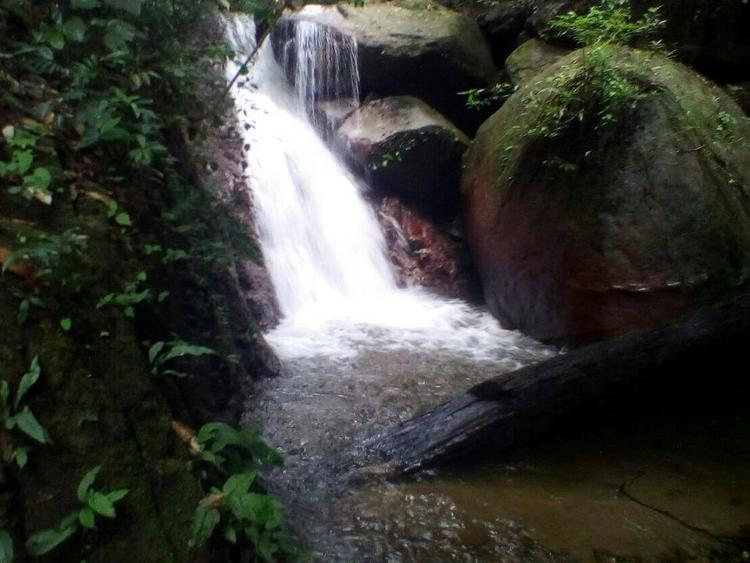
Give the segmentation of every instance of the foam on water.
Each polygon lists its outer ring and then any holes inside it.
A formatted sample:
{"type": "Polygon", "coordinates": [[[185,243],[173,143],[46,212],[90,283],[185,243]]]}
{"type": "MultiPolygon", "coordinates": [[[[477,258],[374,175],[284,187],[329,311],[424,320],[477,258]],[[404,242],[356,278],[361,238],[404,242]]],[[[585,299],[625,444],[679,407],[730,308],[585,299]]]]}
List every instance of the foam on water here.
{"type": "MultiPolygon", "coordinates": [[[[460,301],[440,298],[415,288],[398,288],[386,252],[385,240],[373,210],[363,196],[358,183],[315,132],[307,116],[319,93],[350,96],[359,90],[355,41],[338,41],[318,24],[304,22],[297,24],[290,40],[297,44],[283,46],[283,60],[294,72],[286,74],[274,59],[270,44],[262,46],[248,79],[240,80],[232,90],[243,142],[251,147],[248,153],[248,184],[253,193],[260,243],[280,304],[283,320],[266,338],[284,359],[323,355],[334,358],[346,358],[357,354],[363,345],[397,349],[438,350],[483,359],[499,358],[509,349],[530,343],[516,333],[502,330],[492,316],[460,301]],[[289,86],[286,75],[293,73],[296,91],[289,86]]],[[[256,36],[252,20],[239,16],[228,22],[230,38],[239,58],[252,50],[256,36]]],[[[236,61],[227,64],[227,75],[232,78],[238,69],[236,61]]]]}

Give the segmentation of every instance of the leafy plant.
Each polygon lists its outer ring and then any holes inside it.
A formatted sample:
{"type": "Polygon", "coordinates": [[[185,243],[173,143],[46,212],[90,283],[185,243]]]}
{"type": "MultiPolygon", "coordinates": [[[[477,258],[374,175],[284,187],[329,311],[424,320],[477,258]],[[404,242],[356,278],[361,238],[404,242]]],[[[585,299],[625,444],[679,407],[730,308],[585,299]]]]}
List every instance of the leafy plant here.
{"type": "Polygon", "coordinates": [[[589,13],[581,15],[573,12],[556,17],[551,23],[552,29],[560,35],[569,36],[584,47],[581,52],[579,64],[574,62],[563,67],[551,78],[546,86],[528,94],[525,99],[526,108],[537,116],[536,124],[528,131],[528,135],[546,138],[558,137],[576,123],[595,130],[613,124],[625,111],[635,108],[639,101],[651,93],[646,86],[630,77],[626,70],[613,61],[612,45],[634,45],[652,38],[666,23],[659,18],[659,8],[649,9],[644,16],[637,20],[633,18],[629,0],[602,0],[601,5],[590,8],[589,13]]]}
{"type": "Polygon", "coordinates": [[[103,296],[97,303],[96,308],[100,309],[110,304],[114,304],[121,308],[126,317],[131,318],[135,318],[135,306],[153,299],[153,291],[148,287],[142,287],[148,278],[147,272],[142,271],[137,274],[136,279],[126,284],[124,290],[120,293],[110,293],[103,296]]]}
{"type": "MultiPolygon", "coordinates": [[[[18,246],[5,260],[2,267],[3,274],[19,262],[27,262],[31,267],[35,278],[73,292],[78,291],[86,284],[89,278],[83,265],[83,258],[89,238],[76,227],[64,230],[61,234],[48,233],[40,229],[35,229],[26,234],[18,233],[17,238],[18,246]]],[[[22,301],[21,307],[27,309],[32,304],[40,306],[41,300],[27,296],[31,301],[25,305],[22,301]]],[[[19,312],[19,316],[26,317],[19,312]]]]}
{"type": "Polygon", "coordinates": [[[537,115],[536,123],[527,133],[532,136],[548,138],[558,137],[572,125],[579,124],[597,129],[613,124],[624,111],[635,108],[638,102],[650,93],[642,84],[633,80],[611,60],[611,54],[605,46],[600,46],[582,56],[579,64],[566,65],[543,87],[529,93],[524,99],[527,110],[537,115]]]}
{"type": "Polygon", "coordinates": [[[372,169],[385,168],[391,164],[397,162],[402,162],[406,153],[414,148],[417,145],[418,139],[411,137],[404,140],[397,141],[396,146],[392,149],[382,155],[380,162],[376,162],[370,165],[372,169]]]}
{"type": "Polygon", "coordinates": [[[498,105],[505,101],[515,90],[515,89],[510,83],[498,83],[489,88],[484,88],[472,89],[458,92],[457,94],[466,97],[465,105],[470,109],[476,110],[480,110],[494,105],[498,105]]]}
{"type": "Polygon", "coordinates": [[[726,111],[720,111],[716,117],[716,131],[719,137],[731,144],[741,143],[745,141],[744,136],[740,133],[739,120],[733,115],[726,111]]]}
{"type": "Polygon", "coordinates": [[[633,17],[630,0],[602,0],[600,5],[591,7],[586,14],[578,14],[572,11],[557,17],[550,22],[552,33],[564,37],[569,37],[582,46],[609,44],[640,46],[647,45],[652,48],[660,47],[659,43],[653,43],[656,37],[666,25],[666,21],[660,18],[661,7],[650,7],[641,18],[637,19],[633,17]]]}
{"type": "Polygon", "coordinates": [[[41,531],[29,537],[26,543],[26,549],[31,556],[40,556],[50,552],[75,534],[79,529],[92,530],[96,528],[98,517],[113,519],[117,516],[115,505],[129,493],[129,489],[117,489],[107,492],[94,489],[93,485],[97,476],[101,469],[100,464],[87,472],[81,480],[77,489],[77,498],[82,505],[68,514],[53,528],[41,531]]]}
{"type": "Polygon", "coordinates": [[[159,341],[155,343],[149,348],[148,355],[152,375],[156,376],[167,375],[172,375],[183,378],[186,374],[175,370],[166,368],[164,365],[173,360],[187,356],[191,356],[196,357],[208,355],[217,355],[216,350],[208,347],[198,345],[190,344],[180,340],[176,340],[169,342],[159,341]]]}
{"type": "MultiPolygon", "coordinates": [[[[5,430],[12,431],[16,428],[33,440],[42,444],[50,444],[52,439],[27,405],[22,404],[25,397],[38,380],[41,374],[41,370],[38,357],[34,357],[28,370],[22,377],[15,391],[15,397],[11,399],[12,394],[10,384],[5,380],[0,380],[0,419],[3,423],[5,430]]],[[[3,452],[4,461],[8,462],[15,461],[19,468],[23,469],[27,462],[30,448],[26,447],[11,448],[8,452],[3,452]]]]}
{"type": "Polygon", "coordinates": [[[208,496],[203,499],[195,511],[193,529],[193,545],[200,546],[206,543],[214,534],[217,527],[221,526],[223,538],[233,544],[243,540],[252,546],[255,561],[275,561],[281,558],[294,559],[300,554],[288,536],[282,531],[283,505],[262,491],[258,482],[258,472],[265,467],[282,464],[283,460],[279,453],[262,440],[259,432],[248,429],[237,429],[223,423],[211,423],[203,426],[196,436],[197,458],[203,470],[204,479],[212,481],[208,496]]]}
{"type": "Polygon", "coordinates": [[[39,144],[40,136],[29,130],[18,128],[8,125],[1,131],[9,152],[7,161],[0,160],[0,176],[9,181],[8,194],[20,194],[29,199],[33,198],[45,204],[50,204],[52,200],[51,190],[53,178],[49,168],[39,164],[40,157],[39,144]]]}

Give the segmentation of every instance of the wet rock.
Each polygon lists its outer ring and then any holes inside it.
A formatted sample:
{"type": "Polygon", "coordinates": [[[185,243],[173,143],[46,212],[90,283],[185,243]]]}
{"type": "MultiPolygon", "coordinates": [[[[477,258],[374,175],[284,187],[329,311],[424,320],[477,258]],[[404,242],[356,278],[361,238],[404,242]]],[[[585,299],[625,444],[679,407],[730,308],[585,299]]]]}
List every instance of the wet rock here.
{"type": "Polygon", "coordinates": [[[528,95],[551,96],[548,84],[563,68],[581,68],[581,51],[572,53],[523,86],[482,127],[465,161],[466,168],[462,184],[467,242],[480,277],[488,306],[507,328],[517,328],[541,340],[581,343],[640,328],[658,326],[695,307],[744,288],[750,268],[750,128],[738,106],[723,91],[683,66],[659,55],[626,49],[611,50],[612,63],[650,90],[650,94],[612,127],[573,127],[560,137],[546,140],[532,137],[526,133],[538,123],[538,113],[527,111],[528,95]]]}
{"type": "Polygon", "coordinates": [[[413,97],[400,96],[375,100],[365,104],[347,118],[338,130],[338,137],[348,149],[351,158],[374,190],[381,194],[396,194],[434,216],[443,217],[457,214],[461,158],[469,142],[468,138],[443,116],[423,102],[413,97]]]}
{"type": "Polygon", "coordinates": [[[501,68],[505,63],[507,56],[519,45],[519,37],[524,30],[527,21],[533,12],[533,8],[529,0],[501,0],[493,3],[489,10],[479,15],[477,20],[488,41],[496,65],[501,68]]]}
{"type": "Polygon", "coordinates": [[[312,122],[321,134],[327,140],[331,140],[335,132],[345,119],[358,108],[359,104],[357,100],[352,98],[343,98],[339,99],[318,102],[313,109],[312,122]]]}
{"type": "Polygon", "coordinates": [[[474,115],[464,111],[463,99],[455,94],[460,91],[494,84],[497,72],[488,47],[476,22],[463,15],[437,5],[412,9],[392,4],[367,4],[363,7],[333,6],[309,6],[289,16],[277,26],[271,39],[278,59],[285,48],[293,51],[294,25],[297,20],[313,21],[333,28],[344,36],[356,38],[358,48],[359,73],[361,78],[361,99],[372,93],[379,96],[398,95],[413,95],[426,101],[466,130],[473,130],[478,124],[474,115]]]}
{"type": "Polygon", "coordinates": [[[516,86],[524,82],[559,60],[571,51],[565,48],[547,44],[537,39],[530,39],[513,51],[507,59],[505,65],[506,73],[509,79],[510,83],[516,86]]]}
{"type": "Polygon", "coordinates": [[[250,260],[243,260],[237,262],[237,271],[239,283],[249,307],[261,330],[266,331],[276,326],[280,318],[280,312],[274,289],[269,275],[265,267],[250,260]]]}
{"type": "Polygon", "coordinates": [[[419,286],[427,288],[440,295],[450,298],[457,298],[477,303],[479,295],[478,283],[469,263],[469,259],[461,238],[454,229],[452,233],[438,227],[430,220],[393,197],[386,197],[377,204],[378,217],[385,234],[390,258],[397,270],[400,286],[419,286]]]}

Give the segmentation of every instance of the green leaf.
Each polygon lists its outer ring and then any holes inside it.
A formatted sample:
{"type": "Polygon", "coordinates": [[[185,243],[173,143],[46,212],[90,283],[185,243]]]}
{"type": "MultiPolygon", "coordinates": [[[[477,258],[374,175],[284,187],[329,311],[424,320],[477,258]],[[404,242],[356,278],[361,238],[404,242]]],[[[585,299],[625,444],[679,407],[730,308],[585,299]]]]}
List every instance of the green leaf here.
{"type": "Polygon", "coordinates": [[[186,355],[191,356],[216,355],[218,353],[214,349],[198,345],[182,344],[176,344],[165,354],[157,360],[156,365],[161,365],[175,358],[186,356],[186,355]]]}
{"type": "Polygon", "coordinates": [[[125,226],[132,226],[132,222],[130,217],[128,213],[122,212],[115,215],[115,220],[118,225],[125,226]]]}
{"type": "Polygon", "coordinates": [[[79,521],[83,527],[89,529],[93,529],[95,526],[95,514],[90,508],[86,507],[79,511],[78,516],[79,521]]]}
{"type": "Polygon", "coordinates": [[[70,318],[65,318],[60,321],[60,325],[63,331],[68,332],[71,330],[73,322],[70,318]]]}
{"type": "Polygon", "coordinates": [[[36,168],[31,176],[27,176],[25,179],[30,186],[36,189],[45,190],[50,186],[52,179],[51,174],[47,168],[41,167],[36,168]]]}
{"type": "Polygon", "coordinates": [[[108,23],[104,38],[105,45],[112,51],[117,51],[125,49],[128,43],[134,39],[135,35],[135,30],[132,25],[120,20],[110,20],[108,23]]]}
{"type": "Polygon", "coordinates": [[[101,6],[100,0],[71,0],[71,5],[73,9],[80,9],[84,10],[93,9],[97,8],[101,6]]]}
{"type": "Polygon", "coordinates": [[[14,451],[12,456],[21,471],[27,463],[28,459],[28,453],[31,449],[27,447],[17,447],[14,451]]]}
{"type": "Polygon", "coordinates": [[[223,487],[222,492],[228,497],[235,495],[241,495],[248,492],[257,474],[255,471],[250,471],[232,475],[228,478],[223,487]]]}
{"type": "Polygon", "coordinates": [[[28,319],[30,308],[31,303],[29,299],[25,297],[22,301],[19,307],[17,318],[18,325],[23,325],[28,319]]]}
{"type": "Polygon", "coordinates": [[[18,387],[14,405],[17,410],[21,401],[31,387],[36,383],[40,376],[40,367],[38,355],[33,358],[27,373],[23,375],[18,387]]]}
{"type": "Polygon", "coordinates": [[[14,546],[12,538],[8,532],[8,531],[4,529],[0,529],[0,563],[12,563],[14,556],[14,546]]]}
{"type": "Polygon", "coordinates": [[[204,545],[212,535],[214,530],[221,518],[221,516],[218,510],[201,505],[195,510],[191,543],[198,547],[204,545]]]}
{"type": "Polygon", "coordinates": [[[77,423],[78,427],[82,427],[85,423],[98,423],[99,419],[98,413],[94,411],[88,411],[90,412],[85,412],[79,416],[77,423]]]}
{"type": "Polygon", "coordinates": [[[81,18],[76,16],[67,20],[63,26],[63,33],[74,42],[82,42],[85,38],[87,27],[86,23],[81,18]]]}
{"type": "Polygon", "coordinates": [[[76,522],[70,523],[66,518],[57,528],[41,531],[31,536],[26,542],[26,549],[29,555],[34,556],[40,556],[48,553],[65,541],[75,533],[78,528],[76,522]]]}
{"type": "Polygon", "coordinates": [[[86,502],[91,509],[98,514],[107,518],[113,518],[117,515],[113,503],[107,496],[107,495],[98,491],[89,490],[86,496],[86,502]]]}
{"type": "Polygon", "coordinates": [[[15,420],[20,430],[36,441],[45,444],[51,443],[51,440],[46,430],[41,425],[29,409],[26,408],[21,412],[15,415],[15,420]]]}
{"type": "Polygon", "coordinates": [[[149,349],[148,356],[150,364],[153,364],[156,358],[162,350],[166,342],[160,341],[152,345],[149,349]]]}
{"type": "Polygon", "coordinates": [[[116,489],[105,494],[109,501],[115,504],[129,494],[129,489],[116,489]]]}
{"type": "Polygon", "coordinates": [[[111,293],[104,296],[97,302],[96,309],[100,309],[108,304],[115,298],[115,293],[111,293]]]}
{"type": "Polygon", "coordinates": [[[34,160],[33,154],[28,151],[21,151],[13,153],[14,163],[18,167],[18,172],[23,175],[27,173],[31,166],[34,160]]]}
{"type": "Polygon", "coordinates": [[[85,474],[81,480],[78,486],[77,491],[77,498],[82,502],[86,502],[87,494],[89,490],[93,484],[97,476],[101,469],[101,465],[97,465],[85,474]]]}
{"type": "Polygon", "coordinates": [[[65,44],[65,40],[63,32],[55,27],[51,27],[47,25],[42,25],[41,32],[43,39],[52,47],[57,50],[59,50],[63,48],[65,44]]]}
{"type": "Polygon", "coordinates": [[[224,536],[227,541],[235,545],[237,541],[237,531],[235,527],[228,524],[224,529],[224,536]]]}

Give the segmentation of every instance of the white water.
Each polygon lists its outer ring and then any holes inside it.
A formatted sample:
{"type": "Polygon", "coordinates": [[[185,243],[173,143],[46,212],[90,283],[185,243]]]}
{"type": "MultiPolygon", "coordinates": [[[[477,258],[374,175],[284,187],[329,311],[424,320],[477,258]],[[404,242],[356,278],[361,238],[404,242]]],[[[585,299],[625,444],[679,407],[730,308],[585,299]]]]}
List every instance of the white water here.
{"type": "MultiPolygon", "coordinates": [[[[310,117],[314,119],[313,108],[318,101],[337,99],[350,99],[359,104],[359,73],[357,61],[357,44],[353,39],[336,33],[332,28],[307,21],[298,21],[294,28],[294,41],[289,41],[284,47],[282,56],[284,67],[292,69],[294,76],[294,87],[300,102],[310,117]]],[[[307,10],[312,11],[314,6],[307,10]]]]}
{"type": "MultiPolygon", "coordinates": [[[[275,62],[270,44],[263,45],[248,78],[242,78],[232,90],[241,134],[248,150],[248,185],[253,194],[261,247],[280,303],[283,320],[266,338],[284,360],[322,355],[335,359],[354,357],[362,347],[420,350],[427,353],[440,352],[486,360],[506,359],[510,351],[529,347],[530,342],[513,332],[502,330],[493,317],[456,300],[446,300],[416,289],[399,289],[386,256],[385,242],[373,210],[362,196],[357,182],[317,136],[306,114],[319,92],[349,96],[357,93],[356,43],[338,43],[315,24],[297,25],[295,39],[303,48],[298,50],[294,75],[296,92],[290,87],[282,69],[275,62]]],[[[240,61],[254,46],[254,27],[251,20],[239,16],[229,23],[230,38],[240,61]]],[[[237,62],[229,62],[226,71],[229,78],[237,72],[237,62]]]]}

